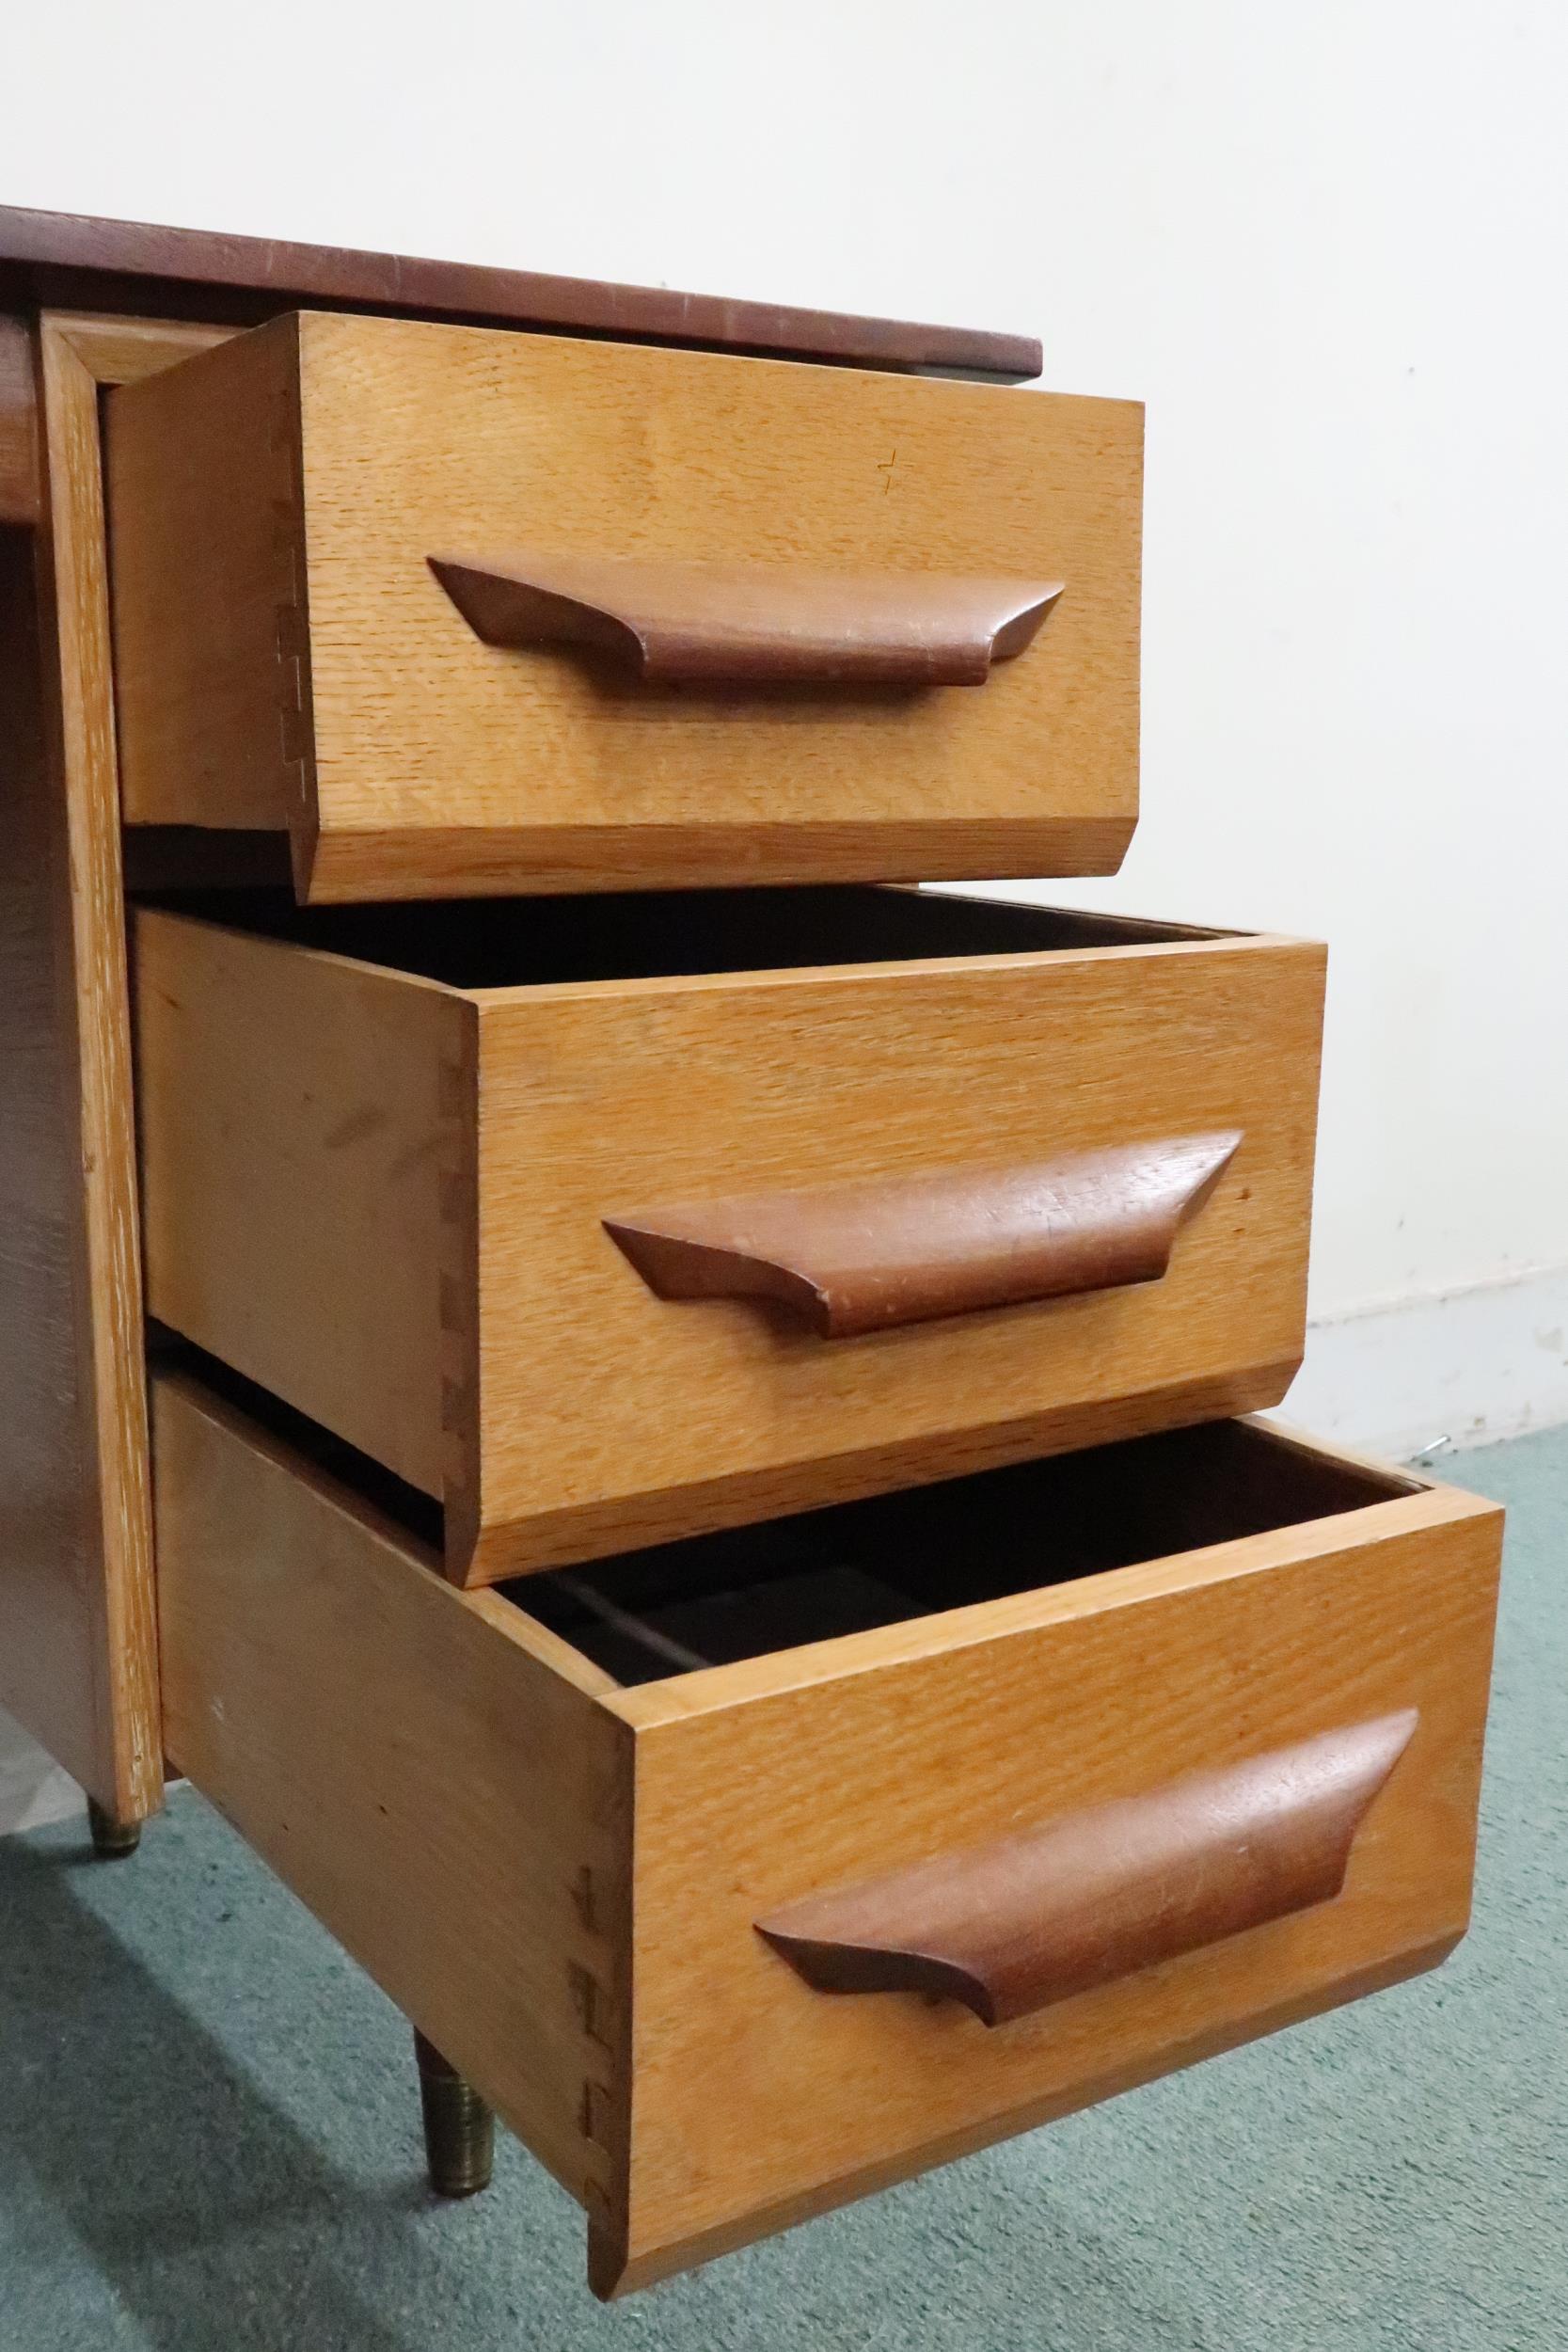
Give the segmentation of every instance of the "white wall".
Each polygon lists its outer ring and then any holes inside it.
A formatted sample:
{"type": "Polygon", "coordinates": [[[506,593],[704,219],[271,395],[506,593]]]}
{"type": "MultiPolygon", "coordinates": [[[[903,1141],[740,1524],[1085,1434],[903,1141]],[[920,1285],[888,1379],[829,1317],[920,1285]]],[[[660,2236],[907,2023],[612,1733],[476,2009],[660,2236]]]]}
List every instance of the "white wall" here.
{"type": "Polygon", "coordinates": [[[115,4],[27,10],[8,25],[4,197],[14,201],[1039,331],[1053,388],[1140,394],[1149,403],[1144,824],[1122,876],[1085,900],[1323,933],[1334,945],[1313,1298],[1329,1322],[1373,1311],[1384,1358],[1341,1336],[1317,1408],[1369,1436],[1423,1435],[1433,1365],[1457,1383],[1449,1418],[1494,1432],[1568,1406],[1560,1308],[1568,1273],[1568,1087],[1563,1071],[1568,820],[1562,678],[1568,638],[1568,492],[1562,432],[1568,15],[1558,0],[1325,0],[1309,9],[1152,0],[797,0],[787,8],[706,5],[269,7],[115,4]],[[1387,1361],[1387,1311],[1501,1283],[1483,1343],[1431,1306],[1387,1361]]]}
{"type": "MultiPolygon", "coordinates": [[[[1115,884],[1043,893],[1148,912],[1297,929],[1334,943],[1312,1298],[1321,1327],[1291,1408],[1336,1433],[1398,1452],[1446,1427],[1471,1438],[1568,1417],[1567,785],[1562,681],[1568,647],[1568,468],[1561,427],[1568,239],[1568,13],[1558,0],[1322,0],[1309,9],[1205,0],[793,0],[788,8],[704,4],[270,6],[260,14],[191,0],[56,4],[8,19],[2,201],[1038,331],[1053,388],[1140,395],[1149,403],[1144,825],[1115,884]]],[[[0,1828],[70,1802],[66,1785],[0,1723],[0,1828]]]]}

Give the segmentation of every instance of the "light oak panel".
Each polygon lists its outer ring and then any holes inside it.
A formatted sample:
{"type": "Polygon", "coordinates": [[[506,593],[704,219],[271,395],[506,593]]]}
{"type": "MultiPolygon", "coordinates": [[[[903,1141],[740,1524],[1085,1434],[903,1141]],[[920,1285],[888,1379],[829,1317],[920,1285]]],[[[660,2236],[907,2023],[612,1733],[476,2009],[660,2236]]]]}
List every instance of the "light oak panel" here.
{"type": "Polygon", "coordinates": [[[443,1275],[462,1288],[471,1326],[477,1273],[459,1269],[444,1219],[473,1184],[473,1008],[452,991],[342,959],[314,960],[280,944],[142,912],[136,920],[138,1083],[143,1105],[143,1180],[150,1309],[160,1321],[217,1349],[232,1363],[420,1487],[440,1495],[452,1467],[443,1418],[443,1275]]]}
{"type": "Polygon", "coordinates": [[[130,1027],[119,843],[113,682],[96,376],[75,351],[68,324],[45,316],[40,333],[49,516],[44,602],[58,660],[58,700],[47,706],[55,719],[55,789],[63,805],[73,1004],[78,1158],[64,1177],[78,1192],[83,1229],[74,1301],[77,1358],[92,1423],[83,1442],[95,1489],[90,1508],[99,1568],[90,1607],[98,1639],[96,1775],[111,1791],[98,1800],[119,1820],[138,1820],[161,1801],[150,1513],[142,1343],[130,1027]]]}
{"type": "Polygon", "coordinates": [[[129,1798],[109,1694],[110,1648],[92,1445],[91,1359],[80,1357],[77,1322],[84,1249],[75,1082],[77,1067],[70,963],[58,938],[69,923],[64,814],[46,754],[34,539],[21,531],[0,531],[0,796],[7,813],[7,848],[0,861],[0,1381],[7,1406],[0,1426],[0,1699],[101,1802],[129,1798]]]}
{"type": "Polygon", "coordinates": [[[302,895],[334,898],[833,878],[1110,871],[1121,858],[1136,815],[1141,411],[1135,405],[413,323],[309,315],[277,321],[112,402],[110,444],[126,810],[132,821],[290,827],[302,895]],[[1066,590],[1035,644],[979,688],[858,694],[802,688],[743,691],[631,688],[568,654],[483,645],[432,576],[427,558],[505,556],[518,543],[569,556],[627,554],[829,569],[1064,579],[1066,590]]]}
{"type": "Polygon", "coordinates": [[[1342,1517],[776,1658],[632,1691],[605,1703],[637,1728],[633,2102],[627,2240],[594,2249],[600,2292],[622,2292],[943,2157],[1031,2125],[1436,1963],[1466,1925],[1501,1515],[1465,1497],[1428,1491],[1342,1517]],[[755,1919],[805,1896],[1414,1706],[1418,1727],[1355,1837],[1342,1896],[988,2032],[959,2003],[814,1993],[754,1931],[755,1919]]]}
{"type": "Polygon", "coordinates": [[[449,1571],[474,1582],[1015,1458],[1277,1402],[1302,1349],[1323,975],[1322,950],[1298,943],[1237,938],[797,970],[470,990],[448,989],[305,947],[144,909],[136,924],[150,1306],[161,1319],[447,1503],[449,1571]],[[757,1300],[656,1298],[603,1227],[638,1203],[927,1175],[1222,1131],[1243,1138],[1157,1281],[826,1341],[757,1300]]]}
{"type": "Polygon", "coordinates": [[[0,1376],[8,1403],[0,1452],[0,1509],[5,1520],[0,1696],[114,1820],[130,1823],[156,1807],[161,1788],[120,853],[99,437],[99,387],[170,365],[213,340],[206,328],[54,315],[42,318],[35,340],[9,324],[0,341],[0,512],[40,520],[38,534],[4,533],[1,642],[8,834],[0,918],[7,1017],[0,1034],[0,1092],[7,1111],[0,1152],[0,1376]]]}
{"type": "Polygon", "coordinates": [[[607,1678],[493,1596],[458,1596],[408,1545],[189,1384],[166,1375],[155,1387],[161,1623],[170,1756],[592,2214],[610,2227],[625,2168],[629,1735],[594,1701],[607,1678]]]}
{"type": "Polygon", "coordinates": [[[0,1440],[0,1698],[115,1820],[135,1821],[161,1801],[128,1011],[99,435],[99,387],[172,364],[214,340],[208,328],[48,314],[27,334],[13,321],[0,328],[0,513],[40,528],[0,532],[0,745],[9,832],[0,882],[0,966],[7,1009],[0,1042],[0,1382],[8,1403],[0,1440]]]}

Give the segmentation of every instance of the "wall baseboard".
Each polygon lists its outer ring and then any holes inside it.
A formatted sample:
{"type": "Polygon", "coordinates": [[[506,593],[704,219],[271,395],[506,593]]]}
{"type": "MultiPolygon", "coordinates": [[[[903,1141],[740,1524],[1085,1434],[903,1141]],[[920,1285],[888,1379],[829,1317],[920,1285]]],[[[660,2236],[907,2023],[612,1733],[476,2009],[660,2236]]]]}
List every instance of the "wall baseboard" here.
{"type": "Polygon", "coordinates": [[[1281,1409],[1289,1419],[1318,1435],[1354,1448],[1401,1460],[1443,1435],[1458,1449],[1485,1445],[1568,1421],[1568,1267],[1554,1267],[1504,1282],[1402,1302],[1311,1327],[1306,1361],[1281,1409]]]}

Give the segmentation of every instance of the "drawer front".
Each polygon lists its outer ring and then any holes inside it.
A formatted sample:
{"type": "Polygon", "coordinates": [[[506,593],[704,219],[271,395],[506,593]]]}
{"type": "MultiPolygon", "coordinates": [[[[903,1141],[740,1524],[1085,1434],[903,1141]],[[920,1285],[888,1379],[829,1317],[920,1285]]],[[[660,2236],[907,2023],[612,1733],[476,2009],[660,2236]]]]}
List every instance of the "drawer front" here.
{"type": "Polygon", "coordinates": [[[1323,978],[1322,951],[1293,942],[1243,941],[463,993],[165,914],[144,913],[136,930],[148,1287],[152,1313],[446,1502],[450,1572],[478,1581],[1137,1431],[1277,1403],[1301,1357],[1323,978]],[[775,1215],[836,1221],[866,1253],[847,1278],[847,1325],[824,1324],[816,1295],[678,1295],[636,1237],[691,1229],[691,1203],[754,1239],[768,1197],[775,1215]],[[1035,1239],[1006,1219],[1043,1169],[1035,1239]],[[914,1263],[887,1266],[910,1228],[914,1263]]]}
{"type": "Polygon", "coordinates": [[[1498,1549],[1498,1514],[1423,1494],[1370,1511],[626,1694],[615,1704],[637,1727],[631,2125],[625,2244],[611,2282],[633,2286],[942,2158],[1014,2132],[1436,1963],[1464,1931],[1468,1910],[1498,1549]],[[877,1894],[846,1913],[844,1933],[863,1937],[880,1911],[893,1948],[978,1948],[1025,2006],[990,2027],[928,1974],[857,1972],[921,1990],[819,1991],[757,1931],[761,1921],[821,1937],[824,1907],[794,1908],[872,1881],[877,1894]],[[978,1912],[900,1873],[961,1856],[978,1912]],[[1016,1877],[1042,1827],[1051,1842],[997,1909],[995,1855],[1016,1877]],[[1195,1841],[1183,1806],[1219,1817],[1221,1832],[1195,1841]]]}
{"type": "Polygon", "coordinates": [[[456,1592],[363,1504],[186,1379],[153,1383],[162,1658],[169,1754],[585,2205],[596,2289],[623,2292],[885,2183],[1434,1964],[1465,1927],[1502,1515],[1491,1506],[1238,1423],[983,1479],[823,1517],[806,1556],[895,1582],[902,1553],[923,1554],[927,1598],[985,1589],[985,1563],[1006,1559],[1006,1595],[628,1689],[500,1594],[456,1592]],[[839,1929],[881,1943],[866,1991],[823,1991],[800,1950],[839,1929]],[[961,1946],[965,1961],[942,1984],[886,1972],[886,1953],[961,1946]],[[972,1909],[929,1885],[933,1870],[980,1893],[972,1909]],[[1090,1574],[1120,1544],[1138,1563],[1090,1574]],[[1012,1892],[985,1872],[1006,1853],[1012,1892]],[[981,2022],[988,1980],[1002,2022],[981,2022]],[[1077,1580],[1012,1590],[1031,1574],[1077,1580]]]}
{"type": "Polygon", "coordinates": [[[700,882],[1114,871],[1136,818],[1141,413],[1136,405],[416,323],[309,315],[278,321],[110,397],[108,452],[122,786],[130,821],[290,829],[302,895],[322,898],[657,886],[700,882]]]}

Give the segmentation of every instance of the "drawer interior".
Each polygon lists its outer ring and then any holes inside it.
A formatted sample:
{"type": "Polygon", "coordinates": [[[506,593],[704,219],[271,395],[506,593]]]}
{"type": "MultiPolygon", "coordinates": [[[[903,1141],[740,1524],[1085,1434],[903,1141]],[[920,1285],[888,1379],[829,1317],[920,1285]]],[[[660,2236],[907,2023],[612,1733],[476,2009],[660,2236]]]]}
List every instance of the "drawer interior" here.
{"type": "MultiPolygon", "coordinates": [[[[1464,1931],[1497,1563],[1497,1514],[1418,1478],[1352,1464],[1259,1423],[1229,1422],[1006,1469],[474,1593],[455,1593],[397,1511],[396,1492],[344,1489],[355,1470],[187,1378],[155,1378],[152,1395],[165,1723],[174,1758],[589,2209],[598,2287],[620,2292],[870,2187],[1436,1963],[1464,1931]],[[1225,1866],[1270,1898],[1256,1916],[1148,1956],[1148,1909],[1115,1888],[1171,1885],[1101,1852],[1116,1885],[1074,1899],[1067,1939],[1132,1920],[1115,1970],[986,2031],[966,2005],[885,1985],[874,1998],[831,1998],[757,1928],[793,1907],[1098,1817],[1120,1799],[1160,1810],[1182,1782],[1263,1767],[1268,1822],[1298,1823],[1257,1879],[1246,1844],[1225,1866]],[[1273,1902],[1320,1853],[1316,1743],[1354,1767],[1369,1733],[1399,1735],[1398,1765],[1364,1823],[1350,1816],[1347,1874],[1320,1899],[1273,1902]]],[[[1194,1850],[1168,1823],[1154,1850],[1174,1866],[1194,1850]]]]}
{"type": "MultiPolygon", "coordinates": [[[[504,1581],[493,1593],[563,1642],[615,1685],[627,1689],[1092,1578],[1107,1572],[1342,1516],[1427,1490],[1420,1477],[1329,1454],[1258,1421],[1234,1419],[1124,1440],[646,1548],[504,1581]]],[[[166,1334],[156,1334],[154,1353],[162,1368],[186,1370],[429,1553],[440,1549],[441,1513],[436,1502],[241,1376],[166,1334]]]]}
{"type": "Polygon", "coordinates": [[[240,929],[466,990],[668,978],[754,971],[1161,945],[1236,934],[1121,916],[877,886],[810,887],[631,893],[616,897],[459,900],[300,908],[287,891],[263,889],[157,893],[153,902],[240,929]]]}
{"type": "Polygon", "coordinates": [[[626,1687],[849,1635],[1355,1511],[1421,1488],[1418,1480],[1318,1454],[1253,1422],[1225,1422],[1102,1446],[657,1547],[527,1578],[498,1589],[626,1687]]]}

